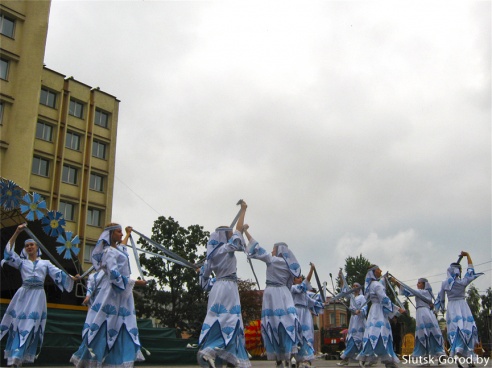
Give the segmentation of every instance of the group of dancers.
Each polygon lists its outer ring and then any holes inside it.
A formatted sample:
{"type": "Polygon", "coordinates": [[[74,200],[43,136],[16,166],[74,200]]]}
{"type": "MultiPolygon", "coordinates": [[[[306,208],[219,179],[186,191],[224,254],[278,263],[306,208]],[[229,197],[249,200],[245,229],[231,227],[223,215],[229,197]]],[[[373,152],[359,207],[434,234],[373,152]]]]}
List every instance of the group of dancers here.
{"type": "MultiPolygon", "coordinates": [[[[306,279],[301,274],[301,268],[292,250],[283,242],[275,243],[271,252],[261,247],[249,232],[249,226],[244,222],[247,204],[241,200],[241,209],[231,227],[219,226],[210,236],[207,246],[206,260],[201,267],[197,267],[201,286],[209,292],[207,312],[199,338],[198,363],[201,367],[221,367],[225,365],[244,368],[251,366],[245,343],[244,328],[237,282],[237,261],[234,252],[246,252],[248,259],[266,262],[266,287],[263,293],[261,313],[261,332],[267,358],[275,362],[276,368],[289,367],[293,356],[298,367],[309,367],[315,358],[313,316],[323,312],[323,302],[319,294],[313,292],[310,282],[315,267],[312,263],[306,279]]],[[[447,317],[447,337],[450,345],[449,356],[473,357],[478,338],[475,322],[465,298],[465,287],[481,274],[475,273],[470,255],[462,251],[461,256],[468,258],[468,269],[462,278],[460,263],[452,263],[435,303],[429,283],[426,279],[419,279],[416,290],[411,288],[392,277],[382,277],[382,271],[376,264],[369,267],[363,287],[355,282],[349,293],[351,315],[345,349],[341,354],[342,360],[338,365],[347,365],[352,361],[358,361],[360,365],[372,365],[380,361],[389,368],[393,368],[400,362],[394,351],[390,319],[406,310],[393,304],[386,293],[385,282],[392,282],[402,288],[405,295],[416,297],[416,336],[413,356],[441,356],[446,354],[443,337],[432,309],[434,305],[444,313],[446,293],[448,298],[447,317]]],[[[125,238],[120,224],[110,223],[102,232],[91,257],[95,272],[89,276],[87,295],[83,303],[90,305],[82,331],[82,343],[70,360],[77,367],[133,367],[135,361],[145,360],[139,339],[133,293],[134,286],[145,286],[146,281],[131,279],[130,265],[126,245],[132,231],[131,227],[125,228],[125,238]]],[[[1,338],[8,336],[5,351],[8,365],[20,366],[25,362],[33,362],[41,350],[47,314],[44,280],[48,274],[61,290],[70,292],[79,275],[70,276],[42,258],[39,247],[33,239],[27,239],[19,256],[15,251],[15,240],[27,225],[23,224],[18,227],[6,246],[3,262],[20,270],[23,283],[12,299],[0,324],[1,338]]]]}

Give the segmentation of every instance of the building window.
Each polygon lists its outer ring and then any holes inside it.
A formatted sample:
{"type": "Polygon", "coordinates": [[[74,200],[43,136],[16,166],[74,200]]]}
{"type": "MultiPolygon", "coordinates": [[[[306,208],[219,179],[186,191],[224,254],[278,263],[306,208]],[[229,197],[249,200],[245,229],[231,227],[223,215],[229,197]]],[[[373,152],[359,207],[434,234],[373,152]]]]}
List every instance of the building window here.
{"type": "Polygon", "coordinates": [[[79,151],[80,149],[80,135],[69,131],[67,131],[66,138],[65,147],[66,147],[73,150],[79,151]]]}
{"type": "Polygon", "coordinates": [[[347,325],[347,318],[346,314],[342,314],[344,313],[340,314],[340,325],[344,327],[347,325]]]}
{"type": "Polygon", "coordinates": [[[7,80],[9,68],[9,60],[1,58],[0,59],[0,79],[5,80],[7,80]]]}
{"type": "Polygon", "coordinates": [[[84,249],[84,262],[91,262],[91,259],[92,253],[95,247],[95,244],[87,243],[86,242],[84,249]]]}
{"type": "Polygon", "coordinates": [[[5,14],[0,14],[0,32],[1,34],[11,38],[15,37],[14,36],[14,32],[15,20],[4,15],[5,14]]]}
{"type": "Polygon", "coordinates": [[[83,118],[83,115],[84,105],[80,102],[74,100],[70,100],[69,110],[69,114],[78,118],[83,118]]]}
{"type": "Polygon", "coordinates": [[[4,108],[4,104],[1,100],[0,103],[0,125],[2,125],[3,121],[4,108]]]}
{"type": "Polygon", "coordinates": [[[103,159],[107,158],[106,157],[106,149],[107,145],[106,144],[99,141],[94,140],[93,142],[92,149],[92,156],[95,157],[103,159]]]}
{"type": "Polygon", "coordinates": [[[32,174],[48,177],[49,175],[49,161],[43,158],[34,156],[33,160],[32,169],[32,174]]]}
{"type": "Polygon", "coordinates": [[[41,121],[37,122],[36,134],[36,138],[39,139],[51,142],[52,140],[53,127],[49,124],[47,124],[41,121]]]}
{"type": "Polygon", "coordinates": [[[75,217],[75,205],[71,203],[62,201],[60,201],[59,208],[59,212],[63,214],[64,219],[70,221],[74,221],[75,217]]]}
{"type": "Polygon", "coordinates": [[[95,114],[95,124],[104,128],[108,128],[109,114],[99,109],[96,109],[95,114]]]}
{"type": "Polygon", "coordinates": [[[96,191],[102,192],[104,188],[104,177],[100,175],[92,173],[91,172],[90,179],[90,189],[96,191]]]}
{"type": "Polygon", "coordinates": [[[336,314],[334,313],[330,313],[330,325],[332,326],[336,326],[336,314]]]}
{"type": "Polygon", "coordinates": [[[87,214],[87,225],[94,226],[98,226],[99,228],[101,222],[102,216],[102,210],[97,209],[93,208],[89,208],[87,214]]]}
{"type": "Polygon", "coordinates": [[[55,108],[56,104],[56,97],[57,97],[56,93],[44,88],[41,89],[40,100],[40,104],[53,108],[55,108]]]}
{"type": "Polygon", "coordinates": [[[63,165],[62,180],[63,182],[76,185],[77,183],[77,168],[67,165],[63,165]]]}

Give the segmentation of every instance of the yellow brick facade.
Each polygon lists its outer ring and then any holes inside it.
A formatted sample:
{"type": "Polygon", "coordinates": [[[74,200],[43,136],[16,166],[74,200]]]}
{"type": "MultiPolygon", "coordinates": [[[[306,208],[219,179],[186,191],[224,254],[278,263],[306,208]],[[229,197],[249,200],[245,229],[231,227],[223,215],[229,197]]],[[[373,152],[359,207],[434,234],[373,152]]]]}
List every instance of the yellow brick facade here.
{"type": "MultiPolygon", "coordinates": [[[[80,236],[81,242],[80,262],[89,258],[90,246],[94,245],[105,224],[111,222],[119,100],[114,96],[43,66],[49,15],[50,1],[1,1],[0,13],[7,26],[0,35],[0,53],[3,69],[7,64],[7,74],[0,81],[1,122],[0,127],[0,176],[15,182],[27,191],[42,194],[49,209],[64,212],[67,223],[64,229],[80,236]],[[12,22],[14,30],[10,33],[12,22]]],[[[5,222],[2,212],[2,228],[12,224],[5,222]]],[[[89,264],[85,263],[83,268],[88,268],[89,264]]]]}

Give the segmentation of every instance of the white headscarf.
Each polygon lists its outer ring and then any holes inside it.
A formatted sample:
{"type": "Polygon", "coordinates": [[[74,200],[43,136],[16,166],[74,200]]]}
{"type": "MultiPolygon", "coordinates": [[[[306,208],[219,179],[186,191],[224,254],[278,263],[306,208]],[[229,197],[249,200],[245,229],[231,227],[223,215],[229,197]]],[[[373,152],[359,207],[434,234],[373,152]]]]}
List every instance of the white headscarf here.
{"type": "MultiPolygon", "coordinates": [[[[41,250],[39,246],[34,239],[27,239],[26,241],[25,239],[24,245],[28,243],[35,243],[38,249],[37,252],[37,257],[40,257],[42,253],[41,250]]],[[[21,250],[20,258],[24,259],[28,259],[28,255],[26,251],[25,252],[25,247],[21,250]]]]}
{"type": "Polygon", "coordinates": [[[418,280],[419,284],[420,282],[424,283],[424,290],[428,290],[432,297],[433,295],[432,288],[430,284],[426,278],[419,278],[418,280]]]}
{"type": "Polygon", "coordinates": [[[456,279],[460,276],[461,271],[461,267],[462,266],[457,263],[451,263],[447,270],[447,276],[446,280],[443,281],[442,285],[442,289],[450,291],[452,287],[453,286],[456,279]]]}
{"type": "Polygon", "coordinates": [[[210,238],[207,244],[207,259],[209,259],[213,256],[214,252],[218,249],[223,245],[227,243],[233,243],[238,240],[244,244],[244,239],[236,233],[232,234],[231,238],[227,239],[227,231],[233,232],[233,229],[229,227],[218,227],[210,236],[210,238]]]}
{"type": "Polygon", "coordinates": [[[377,279],[374,273],[375,270],[380,268],[376,265],[373,265],[368,271],[366,274],[364,286],[364,293],[368,295],[369,289],[369,287],[372,281],[377,281],[377,279]]]}
{"type": "Polygon", "coordinates": [[[287,244],[283,242],[279,242],[274,244],[274,249],[276,249],[276,256],[284,259],[288,266],[290,271],[295,278],[300,277],[301,273],[301,268],[295,256],[289,248],[287,244]]]}
{"type": "Polygon", "coordinates": [[[117,224],[118,225],[109,226],[104,229],[100,236],[92,253],[92,264],[97,272],[101,266],[101,262],[104,251],[105,248],[111,245],[111,239],[113,231],[117,229],[122,229],[121,225],[117,224]]]}

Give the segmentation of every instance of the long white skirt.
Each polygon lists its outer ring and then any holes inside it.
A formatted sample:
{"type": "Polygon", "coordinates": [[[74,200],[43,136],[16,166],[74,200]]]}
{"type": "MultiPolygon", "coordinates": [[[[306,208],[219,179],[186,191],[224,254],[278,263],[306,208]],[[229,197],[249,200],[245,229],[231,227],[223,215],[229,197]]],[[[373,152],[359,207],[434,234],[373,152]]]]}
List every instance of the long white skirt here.
{"type": "Polygon", "coordinates": [[[261,319],[261,331],[267,354],[267,359],[279,361],[291,359],[291,355],[296,354],[298,350],[297,346],[300,341],[301,337],[299,333],[300,325],[291,292],[286,286],[267,286],[264,292],[263,297],[261,319]]]}

